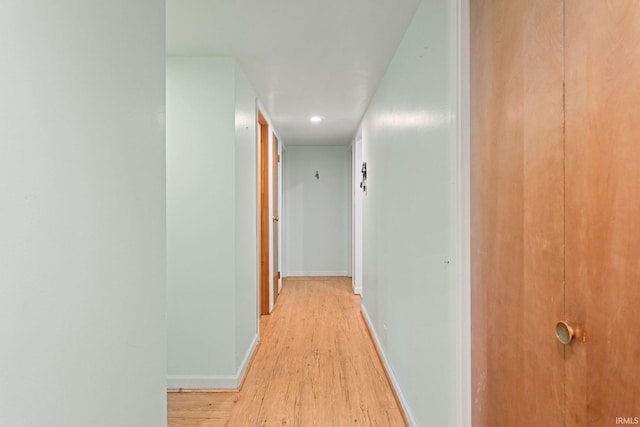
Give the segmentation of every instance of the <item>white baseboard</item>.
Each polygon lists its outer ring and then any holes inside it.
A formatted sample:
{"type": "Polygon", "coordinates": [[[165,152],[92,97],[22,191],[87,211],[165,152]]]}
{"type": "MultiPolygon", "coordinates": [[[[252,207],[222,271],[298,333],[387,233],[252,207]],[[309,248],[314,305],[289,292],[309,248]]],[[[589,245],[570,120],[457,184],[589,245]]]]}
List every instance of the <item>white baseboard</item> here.
{"type": "Polygon", "coordinates": [[[360,278],[360,280],[354,275],[352,275],[352,287],[355,295],[362,295],[362,289],[363,289],[362,285],[362,281],[360,278]]]}
{"type": "Polygon", "coordinates": [[[293,272],[288,272],[286,277],[297,277],[308,276],[312,277],[317,276],[331,276],[348,277],[349,275],[347,271],[305,271],[303,272],[295,271],[293,272]]]}
{"type": "Polygon", "coordinates": [[[167,388],[171,390],[184,389],[192,390],[205,389],[226,390],[233,391],[238,389],[242,382],[244,376],[259,342],[259,336],[256,334],[242,362],[235,375],[215,375],[211,376],[199,375],[169,375],[167,378],[167,388]]]}
{"type": "Polygon", "coordinates": [[[252,360],[258,345],[259,341],[259,334],[256,334],[253,339],[251,344],[248,349],[242,362],[236,373],[237,383],[237,389],[241,386],[247,370],[252,360]]]}
{"type": "Polygon", "coordinates": [[[373,339],[373,341],[382,360],[384,367],[391,382],[397,397],[401,405],[410,427],[416,427],[417,425],[406,400],[401,390],[397,379],[381,345],[365,306],[362,303],[361,307],[361,311],[366,324],[373,339]]]}
{"type": "Polygon", "coordinates": [[[351,282],[351,286],[353,289],[353,293],[357,295],[362,295],[362,286],[357,286],[355,282],[356,281],[352,279],[351,282]]]}
{"type": "Polygon", "coordinates": [[[171,390],[184,389],[190,390],[205,389],[219,389],[223,390],[227,389],[231,391],[236,390],[238,385],[238,378],[234,375],[217,375],[213,376],[187,375],[169,375],[167,378],[167,388],[171,390]]]}

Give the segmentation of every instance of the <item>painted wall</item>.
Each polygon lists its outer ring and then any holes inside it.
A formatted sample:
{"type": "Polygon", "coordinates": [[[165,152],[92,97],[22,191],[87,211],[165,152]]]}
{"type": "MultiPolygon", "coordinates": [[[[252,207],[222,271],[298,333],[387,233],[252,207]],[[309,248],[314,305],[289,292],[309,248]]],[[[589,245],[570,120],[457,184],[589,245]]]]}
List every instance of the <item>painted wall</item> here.
{"type": "Polygon", "coordinates": [[[457,13],[455,1],[434,0],[421,3],[362,122],[364,159],[367,163],[368,178],[363,210],[364,276],[363,305],[405,406],[415,425],[451,426],[457,424],[456,387],[457,382],[457,333],[458,240],[457,181],[457,13]]]}
{"type": "Polygon", "coordinates": [[[0,178],[0,296],[0,426],[33,427],[135,426],[150,427],[166,425],[166,340],[164,74],[164,2],[155,0],[94,2],[78,0],[47,1],[3,0],[0,4],[0,178]]]}
{"type": "Polygon", "coordinates": [[[236,368],[241,367],[245,365],[249,356],[248,352],[252,349],[258,334],[258,277],[257,178],[257,164],[256,123],[257,119],[255,91],[242,70],[236,64],[235,71],[235,243],[235,252],[236,332],[236,368]]]}
{"type": "Polygon", "coordinates": [[[285,155],[286,179],[284,193],[286,266],[288,276],[305,275],[348,275],[349,239],[348,222],[349,186],[348,167],[348,146],[288,146],[285,155]],[[315,178],[316,170],[319,174],[319,179],[315,178]]]}
{"type": "Polygon", "coordinates": [[[175,385],[174,380],[185,376],[204,381],[231,375],[235,372],[235,216],[235,166],[235,116],[234,59],[225,57],[168,57],[167,62],[167,207],[168,305],[169,326],[168,341],[168,364],[169,386],[175,385]]]}
{"type": "Polygon", "coordinates": [[[169,56],[167,62],[167,218],[169,334],[168,339],[168,387],[173,388],[234,388],[238,386],[258,338],[257,225],[257,192],[256,95],[250,83],[233,58],[214,56],[169,56]]]}
{"type": "Polygon", "coordinates": [[[363,239],[362,235],[363,231],[363,223],[362,214],[364,192],[360,185],[362,182],[362,135],[359,131],[352,144],[352,159],[353,163],[352,172],[352,240],[353,244],[352,249],[352,284],[355,294],[362,294],[363,290],[362,282],[363,270],[363,260],[362,245],[363,239]]]}

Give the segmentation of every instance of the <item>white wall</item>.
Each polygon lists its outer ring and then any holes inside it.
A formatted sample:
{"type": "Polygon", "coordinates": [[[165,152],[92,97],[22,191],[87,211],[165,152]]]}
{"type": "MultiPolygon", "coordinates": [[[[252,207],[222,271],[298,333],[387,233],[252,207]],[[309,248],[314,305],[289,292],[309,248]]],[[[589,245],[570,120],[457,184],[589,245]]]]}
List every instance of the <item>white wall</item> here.
{"type": "Polygon", "coordinates": [[[284,191],[286,220],[284,226],[286,230],[286,256],[287,276],[312,275],[348,275],[349,241],[350,237],[348,229],[348,195],[349,183],[347,166],[348,162],[348,146],[288,146],[285,155],[286,180],[284,191]],[[315,174],[318,170],[320,178],[316,179],[315,174]]]}
{"type": "Polygon", "coordinates": [[[363,294],[362,278],[363,274],[363,255],[362,251],[363,215],[362,211],[364,194],[363,189],[359,186],[362,182],[362,137],[360,130],[354,140],[352,146],[352,159],[353,163],[352,170],[352,231],[352,284],[355,294],[363,294]]]}
{"type": "Polygon", "coordinates": [[[155,0],[94,2],[78,0],[44,1],[3,0],[0,4],[0,258],[0,425],[17,427],[166,426],[165,192],[164,93],[164,2],[155,0]]]}
{"type": "Polygon", "coordinates": [[[246,364],[249,351],[253,349],[258,336],[258,261],[257,182],[257,129],[256,94],[244,72],[236,64],[235,71],[235,243],[235,249],[236,335],[236,366],[238,370],[246,364]]]}
{"type": "Polygon", "coordinates": [[[451,426],[457,424],[457,330],[458,255],[457,158],[457,11],[455,2],[443,0],[422,1],[362,122],[364,159],[367,163],[367,192],[364,198],[364,285],[363,308],[373,328],[407,412],[415,425],[451,426]]]}
{"type": "Polygon", "coordinates": [[[234,60],[226,57],[185,57],[167,57],[167,229],[169,330],[168,339],[168,372],[171,386],[175,385],[174,379],[192,376],[204,381],[235,373],[235,247],[234,189],[235,175],[235,117],[234,60]]]}
{"type": "Polygon", "coordinates": [[[233,388],[238,385],[251,352],[257,343],[257,198],[256,115],[255,92],[233,58],[208,56],[197,57],[173,56],[167,58],[167,218],[169,334],[168,339],[168,384],[170,388],[233,388]]]}

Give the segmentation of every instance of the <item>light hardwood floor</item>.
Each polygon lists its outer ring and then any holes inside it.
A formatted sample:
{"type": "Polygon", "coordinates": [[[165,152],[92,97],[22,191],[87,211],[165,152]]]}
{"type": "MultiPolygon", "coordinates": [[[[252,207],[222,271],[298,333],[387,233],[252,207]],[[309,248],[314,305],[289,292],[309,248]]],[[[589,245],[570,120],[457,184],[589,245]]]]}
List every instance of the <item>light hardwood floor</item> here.
{"type": "Polygon", "coordinates": [[[261,342],[240,392],[196,393],[168,393],[168,407],[169,427],[196,427],[319,426],[406,426],[360,312],[360,298],[352,294],[349,278],[285,278],[275,311],[270,315],[261,318],[261,342]]]}

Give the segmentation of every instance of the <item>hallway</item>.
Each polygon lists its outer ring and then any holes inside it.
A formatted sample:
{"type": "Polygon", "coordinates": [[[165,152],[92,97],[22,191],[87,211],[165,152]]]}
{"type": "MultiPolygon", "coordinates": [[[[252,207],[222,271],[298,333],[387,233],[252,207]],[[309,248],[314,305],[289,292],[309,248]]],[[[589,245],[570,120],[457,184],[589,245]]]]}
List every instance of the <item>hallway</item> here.
{"type": "Polygon", "coordinates": [[[305,278],[285,278],[278,303],[272,315],[261,317],[261,341],[240,392],[199,393],[168,393],[168,409],[169,427],[253,426],[401,426],[405,424],[360,312],[360,297],[353,295],[349,278],[305,278]]]}

